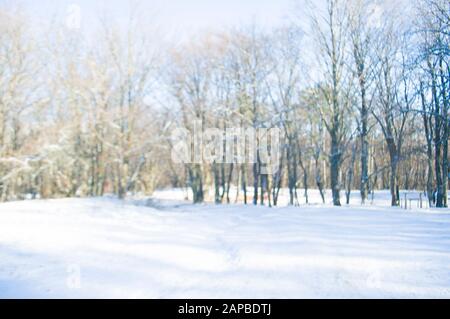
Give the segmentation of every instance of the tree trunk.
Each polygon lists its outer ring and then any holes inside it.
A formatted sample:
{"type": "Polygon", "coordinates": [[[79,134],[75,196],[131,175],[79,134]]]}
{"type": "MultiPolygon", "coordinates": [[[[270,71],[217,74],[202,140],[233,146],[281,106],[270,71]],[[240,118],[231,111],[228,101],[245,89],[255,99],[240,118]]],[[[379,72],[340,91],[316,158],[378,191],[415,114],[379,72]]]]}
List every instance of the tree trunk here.
{"type": "Polygon", "coordinates": [[[309,203],[308,192],[308,184],[307,186],[308,178],[308,174],[307,169],[302,159],[302,154],[299,150],[299,162],[301,169],[302,167],[303,175],[303,183],[304,189],[305,203],[307,204],[309,203]]]}
{"type": "Polygon", "coordinates": [[[274,175],[273,188],[272,186],[273,192],[273,193],[272,197],[274,206],[277,206],[278,202],[279,193],[282,186],[283,166],[284,160],[284,156],[282,156],[280,160],[280,164],[279,165],[278,170],[274,175]]]}
{"type": "Polygon", "coordinates": [[[315,159],[315,176],[316,184],[319,190],[320,195],[322,200],[322,203],[325,204],[325,198],[323,189],[323,185],[320,172],[320,166],[319,168],[320,162],[318,156],[316,156],[315,159]]]}
{"type": "Polygon", "coordinates": [[[368,114],[367,107],[365,103],[365,93],[362,93],[363,103],[362,101],[361,116],[361,182],[360,187],[361,201],[363,205],[367,198],[369,189],[368,184],[369,183],[368,172],[369,145],[367,138],[368,132],[368,114]]]}
{"type": "Polygon", "coordinates": [[[253,204],[256,205],[257,205],[258,201],[258,192],[259,180],[259,176],[258,163],[254,163],[253,166],[253,173],[254,183],[253,185],[254,189],[253,204]]]}
{"type": "Polygon", "coordinates": [[[287,153],[288,173],[288,177],[289,199],[289,205],[293,206],[294,204],[294,195],[295,197],[294,191],[297,181],[297,172],[296,159],[296,155],[294,151],[291,151],[293,147],[291,143],[288,144],[290,144],[287,149],[287,153]]]}
{"type": "Polygon", "coordinates": [[[246,171],[247,167],[246,164],[242,164],[241,168],[242,172],[242,183],[242,188],[244,195],[244,204],[247,205],[247,176],[246,171]]]}
{"type": "Polygon", "coordinates": [[[356,148],[354,144],[352,147],[352,153],[351,160],[349,166],[347,177],[347,181],[346,198],[346,204],[348,205],[350,202],[351,189],[352,187],[354,172],[354,167],[356,156],[356,148]]]}
{"type": "Polygon", "coordinates": [[[341,156],[338,142],[334,134],[332,134],[331,141],[330,167],[331,189],[332,189],[333,205],[336,206],[341,206],[340,199],[340,176],[341,156]]]}
{"type": "Polygon", "coordinates": [[[442,139],[443,143],[442,166],[443,175],[442,182],[443,189],[442,190],[442,194],[443,200],[442,207],[448,207],[448,202],[447,188],[449,171],[448,166],[448,150],[449,128],[449,120],[448,116],[449,110],[449,103],[447,93],[447,87],[444,70],[443,61],[442,56],[439,61],[440,67],[441,92],[443,103],[442,121],[443,123],[443,134],[442,139]]]}
{"type": "Polygon", "coordinates": [[[354,54],[356,65],[356,69],[359,82],[360,94],[361,101],[360,118],[361,123],[360,130],[360,135],[361,151],[360,155],[361,165],[361,174],[360,187],[361,201],[363,205],[367,199],[368,193],[368,151],[369,145],[367,140],[368,132],[368,118],[369,112],[366,99],[366,89],[365,66],[365,62],[364,57],[361,53],[362,49],[361,44],[357,39],[354,39],[354,54]]]}
{"type": "Polygon", "coordinates": [[[193,203],[195,204],[204,202],[203,184],[201,168],[199,164],[194,164],[193,166],[188,168],[189,174],[190,184],[193,194],[193,203]]]}
{"type": "Polygon", "coordinates": [[[213,174],[214,182],[214,188],[215,194],[214,196],[215,200],[215,204],[221,204],[220,187],[220,176],[218,166],[218,164],[214,162],[212,165],[213,174]]]}
{"type": "Polygon", "coordinates": [[[431,116],[428,116],[427,113],[426,101],[424,93],[423,84],[424,83],[420,82],[420,93],[421,97],[422,109],[423,113],[422,114],[425,132],[427,147],[427,152],[426,150],[427,158],[427,172],[426,189],[428,201],[430,207],[432,206],[433,190],[433,167],[432,140],[433,132],[432,134],[431,116]]]}
{"type": "Polygon", "coordinates": [[[434,104],[434,112],[433,112],[435,120],[434,136],[435,152],[435,166],[436,188],[436,207],[444,207],[443,195],[444,187],[443,187],[441,153],[442,149],[441,122],[440,106],[438,94],[437,89],[436,77],[434,67],[429,63],[431,73],[432,87],[431,85],[432,92],[432,96],[434,104]]]}
{"type": "Polygon", "coordinates": [[[391,206],[399,206],[398,182],[398,176],[397,172],[398,166],[398,155],[396,154],[391,154],[390,157],[390,184],[391,202],[391,206]]]}
{"type": "Polygon", "coordinates": [[[231,184],[233,174],[234,166],[233,162],[230,166],[227,182],[226,197],[227,204],[230,204],[230,198],[229,196],[231,184]]]}
{"type": "Polygon", "coordinates": [[[264,198],[265,190],[267,186],[267,175],[265,174],[260,174],[260,205],[264,205],[264,198]]]}

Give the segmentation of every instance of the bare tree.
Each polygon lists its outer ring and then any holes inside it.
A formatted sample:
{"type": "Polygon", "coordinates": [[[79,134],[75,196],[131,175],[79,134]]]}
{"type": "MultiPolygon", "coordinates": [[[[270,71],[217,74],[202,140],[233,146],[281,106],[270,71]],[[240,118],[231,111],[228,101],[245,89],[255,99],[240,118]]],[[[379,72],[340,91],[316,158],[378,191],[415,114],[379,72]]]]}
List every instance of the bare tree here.
{"type": "Polygon", "coordinates": [[[316,30],[315,38],[318,45],[318,59],[322,62],[323,72],[323,81],[319,86],[322,97],[324,102],[318,105],[320,110],[322,119],[330,137],[330,178],[333,200],[333,205],[340,206],[341,172],[341,167],[347,130],[345,120],[348,106],[343,93],[346,76],[345,72],[346,50],[347,26],[347,20],[345,12],[345,7],[340,0],[327,0],[326,4],[327,6],[326,11],[323,16],[317,15],[312,15],[313,29],[316,30]]]}
{"type": "Polygon", "coordinates": [[[360,0],[349,1],[348,8],[350,37],[352,50],[353,62],[352,68],[358,85],[359,92],[359,116],[356,120],[358,125],[360,140],[360,155],[361,169],[360,188],[361,200],[364,204],[368,196],[369,184],[369,173],[368,169],[369,153],[369,145],[368,138],[370,126],[369,125],[369,116],[371,112],[371,107],[372,101],[369,90],[373,77],[373,70],[376,64],[372,50],[374,37],[374,22],[371,23],[371,19],[375,13],[376,7],[372,1],[360,0]]]}
{"type": "Polygon", "coordinates": [[[379,124],[385,139],[388,150],[390,162],[390,179],[389,186],[391,194],[391,205],[396,206],[400,205],[398,177],[398,169],[402,153],[402,149],[408,116],[412,102],[409,91],[405,60],[399,61],[395,58],[399,56],[404,56],[404,50],[399,43],[399,35],[394,32],[394,24],[387,22],[381,38],[380,45],[377,50],[379,62],[379,68],[377,72],[376,86],[377,90],[377,107],[371,112],[374,116],[379,124]]]}

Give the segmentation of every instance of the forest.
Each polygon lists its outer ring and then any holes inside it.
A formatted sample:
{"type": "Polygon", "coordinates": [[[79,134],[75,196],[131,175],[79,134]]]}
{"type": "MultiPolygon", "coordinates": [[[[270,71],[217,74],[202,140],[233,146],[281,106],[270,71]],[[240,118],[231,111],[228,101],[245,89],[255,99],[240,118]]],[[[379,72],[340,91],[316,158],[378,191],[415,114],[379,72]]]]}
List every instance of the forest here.
{"type": "Polygon", "coordinates": [[[348,204],[351,192],[359,192],[362,204],[367,203],[375,190],[389,190],[392,206],[400,206],[400,190],[416,190],[422,192],[432,207],[448,207],[449,166],[450,86],[450,2],[446,0],[420,0],[394,3],[371,0],[324,0],[308,2],[307,6],[298,7],[283,27],[269,29],[253,24],[207,33],[175,45],[160,42],[158,31],[141,16],[138,7],[130,11],[125,30],[111,20],[99,16],[97,28],[87,35],[72,29],[57,19],[37,29],[20,6],[0,5],[0,201],[42,198],[93,197],[114,194],[121,199],[134,194],[150,195],[159,188],[190,188],[193,203],[209,202],[277,206],[280,189],[288,189],[290,206],[308,202],[308,190],[319,190],[323,203],[331,199],[334,206],[348,204]],[[175,163],[171,156],[175,140],[173,132],[181,127],[191,131],[196,120],[201,122],[201,129],[213,128],[224,130],[228,128],[279,128],[280,149],[277,170],[266,171],[259,152],[264,143],[256,136],[256,160],[252,163],[219,161],[211,163],[175,163]]]}

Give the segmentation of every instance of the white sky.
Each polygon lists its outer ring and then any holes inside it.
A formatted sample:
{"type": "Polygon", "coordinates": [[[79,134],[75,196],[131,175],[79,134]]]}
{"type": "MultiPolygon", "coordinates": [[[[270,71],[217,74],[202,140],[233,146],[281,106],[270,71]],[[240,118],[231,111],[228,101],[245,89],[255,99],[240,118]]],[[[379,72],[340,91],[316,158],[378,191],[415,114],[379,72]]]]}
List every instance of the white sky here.
{"type": "MultiPolygon", "coordinates": [[[[98,17],[106,13],[111,16],[117,21],[126,21],[131,3],[135,3],[139,6],[141,15],[150,20],[162,31],[167,34],[172,34],[179,38],[184,38],[205,30],[215,30],[248,24],[254,22],[263,27],[271,27],[287,23],[289,13],[294,6],[295,0],[145,0],[139,1],[119,0],[24,0],[8,1],[11,3],[20,3],[32,18],[42,22],[55,18],[60,21],[64,21],[73,11],[73,5],[80,9],[81,30],[86,33],[93,28],[98,17]]],[[[4,3],[8,0],[0,0],[0,3],[4,3]]]]}

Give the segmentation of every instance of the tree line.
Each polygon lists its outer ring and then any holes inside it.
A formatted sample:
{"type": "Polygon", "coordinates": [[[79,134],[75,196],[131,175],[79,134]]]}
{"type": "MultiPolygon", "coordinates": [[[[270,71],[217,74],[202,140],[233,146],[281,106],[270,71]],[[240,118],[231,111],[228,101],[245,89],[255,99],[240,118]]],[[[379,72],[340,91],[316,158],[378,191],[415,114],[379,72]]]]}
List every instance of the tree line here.
{"type": "MultiPolygon", "coordinates": [[[[122,198],[131,193],[151,194],[158,187],[190,187],[195,203],[211,200],[218,204],[236,202],[248,204],[277,205],[281,188],[289,188],[289,204],[309,203],[308,189],[318,189],[324,203],[327,189],[331,189],[333,205],[349,203],[351,190],[359,189],[362,203],[367,202],[375,189],[390,189],[392,207],[399,205],[400,189],[424,190],[432,206],[447,207],[450,73],[450,3],[445,0],[419,0],[405,7],[394,8],[369,0],[324,0],[314,6],[311,2],[306,16],[291,19],[290,24],[269,30],[253,25],[203,35],[179,46],[155,44],[154,36],[139,23],[138,9],[132,10],[125,30],[118,28],[113,22],[100,19],[99,27],[93,38],[52,25],[39,35],[23,11],[8,6],[0,9],[0,200],[73,196],[101,196],[106,193],[113,193],[122,198]],[[222,129],[237,127],[265,128],[276,127],[281,131],[281,151],[277,169],[268,174],[258,151],[254,163],[196,163],[176,164],[171,160],[172,132],[177,126],[192,129],[194,121],[201,121],[203,128],[211,127],[222,129]]],[[[262,142],[256,137],[255,143],[262,147],[262,142]]]]}

